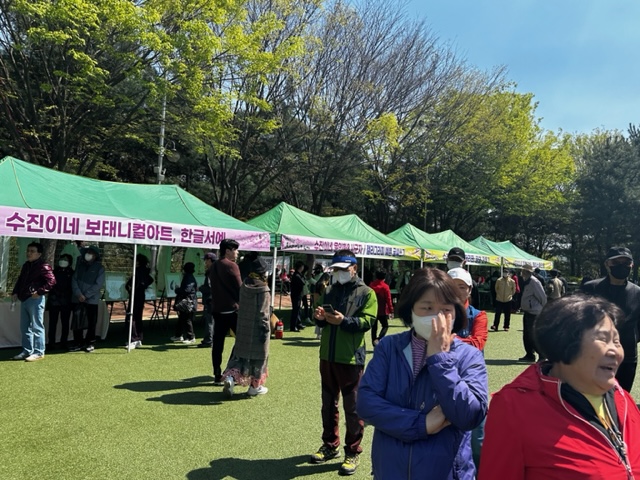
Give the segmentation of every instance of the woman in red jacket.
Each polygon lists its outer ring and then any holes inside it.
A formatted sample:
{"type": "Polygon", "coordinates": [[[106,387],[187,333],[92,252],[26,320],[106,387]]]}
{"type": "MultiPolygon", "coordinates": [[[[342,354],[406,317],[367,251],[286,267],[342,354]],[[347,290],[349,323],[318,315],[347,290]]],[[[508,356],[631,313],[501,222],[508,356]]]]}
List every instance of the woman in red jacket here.
{"type": "Polygon", "coordinates": [[[532,365],[513,381],[494,395],[490,405],[481,457],[479,480],[579,480],[640,479],[640,412],[631,396],[618,385],[614,375],[623,358],[623,352],[616,327],[617,322],[624,319],[624,313],[616,306],[601,298],[572,295],[547,304],[536,320],[534,330],[536,344],[546,361],[532,365]]]}

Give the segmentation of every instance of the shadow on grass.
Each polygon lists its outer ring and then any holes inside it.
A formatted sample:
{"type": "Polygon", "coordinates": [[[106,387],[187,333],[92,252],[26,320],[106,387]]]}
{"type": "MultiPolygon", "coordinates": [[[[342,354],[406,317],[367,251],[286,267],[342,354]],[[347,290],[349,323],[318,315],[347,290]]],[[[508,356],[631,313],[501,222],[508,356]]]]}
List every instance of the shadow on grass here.
{"type": "Polygon", "coordinates": [[[235,395],[232,399],[228,399],[222,392],[202,391],[186,391],[184,392],[179,392],[162,395],[158,397],[151,397],[147,398],[147,401],[154,402],[160,402],[169,405],[199,405],[204,406],[219,405],[225,401],[227,402],[232,401],[242,400],[245,398],[250,398],[243,395],[235,395]]]}
{"type": "Polygon", "coordinates": [[[184,349],[188,349],[190,346],[185,344],[179,343],[167,343],[163,344],[159,344],[151,346],[150,350],[158,352],[162,352],[172,350],[184,349]]]}
{"type": "Polygon", "coordinates": [[[237,480],[253,480],[258,479],[285,480],[302,477],[318,473],[333,471],[338,472],[340,462],[333,462],[317,465],[308,464],[309,455],[278,459],[257,459],[253,460],[234,458],[224,458],[212,461],[209,468],[203,468],[191,471],[185,476],[189,480],[221,480],[227,478],[233,478],[237,480]]]}
{"type": "Polygon", "coordinates": [[[286,346],[314,347],[317,348],[320,344],[320,340],[313,338],[302,337],[291,340],[284,339],[282,343],[286,346]]]}
{"type": "Polygon", "coordinates": [[[489,365],[496,366],[503,366],[520,365],[524,365],[526,364],[517,360],[503,359],[485,359],[485,363],[488,367],[489,365]]]}
{"type": "Polygon", "coordinates": [[[124,389],[136,392],[155,392],[191,388],[206,385],[211,385],[212,378],[208,376],[200,376],[198,377],[189,378],[179,381],[158,380],[156,381],[147,381],[128,383],[113,386],[117,389],[124,389]]]}
{"type": "Polygon", "coordinates": [[[252,397],[244,393],[237,392],[232,398],[228,398],[222,391],[187,391],[185,392],[179,392],[162,395],[158,397],[149,397],[146,401],[157,402],[161,402],[168,405],[201,405],[206,406],[248,400],[252,400],[257,397],[252,397]]]}

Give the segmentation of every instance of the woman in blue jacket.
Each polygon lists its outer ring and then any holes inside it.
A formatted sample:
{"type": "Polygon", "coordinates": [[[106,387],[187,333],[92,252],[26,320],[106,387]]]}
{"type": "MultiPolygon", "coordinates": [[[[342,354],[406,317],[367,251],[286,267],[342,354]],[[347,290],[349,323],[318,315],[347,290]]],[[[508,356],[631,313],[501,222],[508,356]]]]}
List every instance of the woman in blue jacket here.
{"type": "Polygon", "coordinates": [[[395,311],[411,331],[385,337],[378,345],[360,383],[357,401],[357,411],[360,417],[375,427],[372,450],[373,475],[375,480],[421,479],[438,480],[471,480],[476,477],[470,442],[472,429],[479,425],[486,415],[488,402],[487,372],[483,356],[479,350],[456,339],[454,333],[466,327],[467,320],[462,301],[453,280],[444,272],[436,269],[426,268],[417,271],[403,290],[395,311]]]}

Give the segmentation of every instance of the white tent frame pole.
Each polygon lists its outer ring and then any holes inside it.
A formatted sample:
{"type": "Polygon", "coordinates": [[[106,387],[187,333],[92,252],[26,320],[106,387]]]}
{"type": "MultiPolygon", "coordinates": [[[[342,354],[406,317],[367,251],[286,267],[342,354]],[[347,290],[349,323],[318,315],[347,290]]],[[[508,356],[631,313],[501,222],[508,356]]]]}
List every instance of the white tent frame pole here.
{"type": "Polygon", "coordinates": [[[276,276],[277,252],[277,234],[274,234],[274,244],[272,262],[272,271],[271,290],[272,294],[271,295],[271,311],[274,312],[275,300],[276,276]]]}
{"type": "Polygon", "coordinates": [[[133,325],[133,312],[135,300],[136,273],[136,271],[137,244],[134,243],[133,264],[133,270],[131,288],[131,293],[129,307],[129,326],[128,333],[127,352],[128,354],[131,350],[132,329],[133,325]]]}
{"type": "Polygon", "coordinates": [[[422,269],[424,265],[424,249],[421,249],[420,262],[420,268],[422,269]]]}

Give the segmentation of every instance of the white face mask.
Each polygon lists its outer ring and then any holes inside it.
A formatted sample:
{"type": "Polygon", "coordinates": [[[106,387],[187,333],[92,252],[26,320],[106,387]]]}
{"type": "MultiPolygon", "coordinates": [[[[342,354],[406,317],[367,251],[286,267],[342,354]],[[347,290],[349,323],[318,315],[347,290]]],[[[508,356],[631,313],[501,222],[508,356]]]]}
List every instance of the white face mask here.
{"type": "Polygon", "coordinates": [[[86,253],[84,257],[85,261],[90,262],[92,261],[94,257],[93,254],[89,253],[86,253]]]}
{"type": "Polygon", "coordinates": [[[69,266],[69,262],[65,260],[60,260],[58,264],[61,268],[65,268],[69,266]]]}
{"type": "Polygon", "coordinates": [[[437,316],[437,314],[433,315],[423,316],[417,316],[412,310],[412,324],[418,336],[426,340],[430,339],[432,329],[433,321],[437,316]]]}
{"type": "Polygon", "coordinates": [[[462,266],[462,262],[454,261],[447,261],[447,266],[449,270],[450,270],[454,268],[461,268],[462,266]]]}
{"type": "Polygon", "coordinates": [[[337,282],[341,284],[345,284],[352,280],[352,275],[350,271],[337,271],[333,273],[335,278],[337,282]]]}

